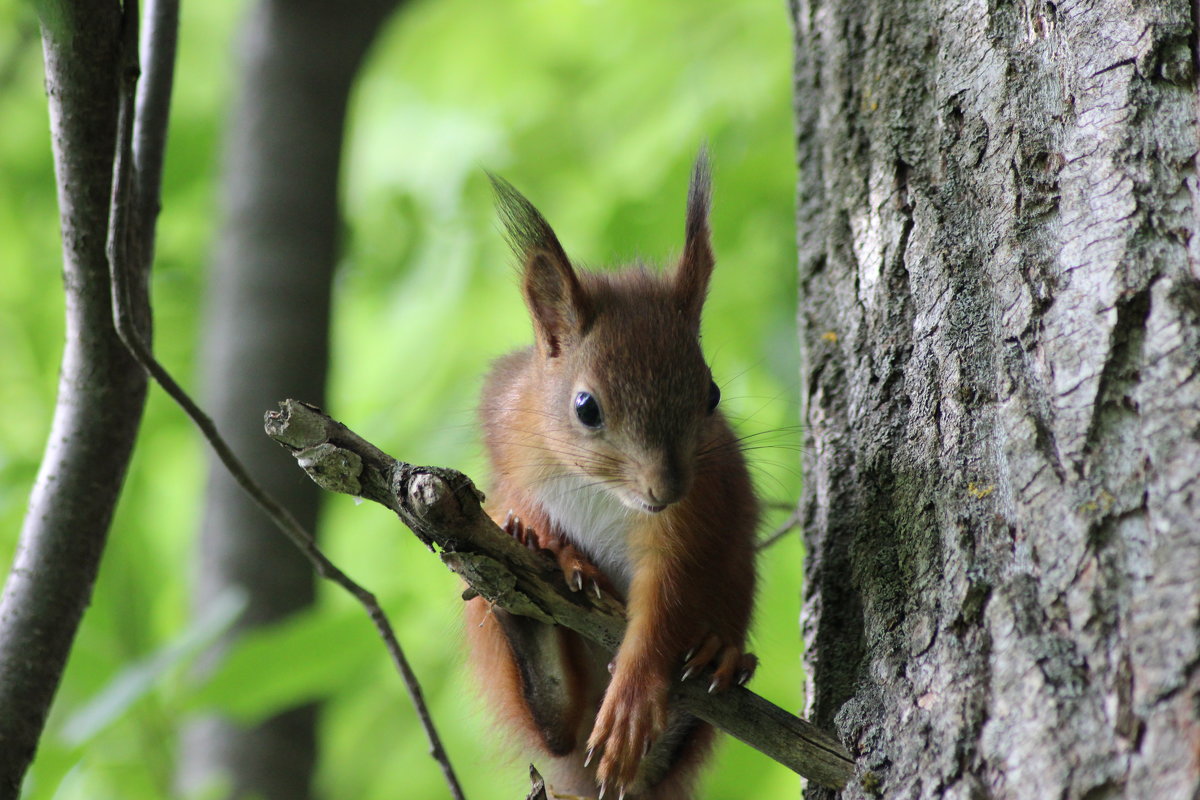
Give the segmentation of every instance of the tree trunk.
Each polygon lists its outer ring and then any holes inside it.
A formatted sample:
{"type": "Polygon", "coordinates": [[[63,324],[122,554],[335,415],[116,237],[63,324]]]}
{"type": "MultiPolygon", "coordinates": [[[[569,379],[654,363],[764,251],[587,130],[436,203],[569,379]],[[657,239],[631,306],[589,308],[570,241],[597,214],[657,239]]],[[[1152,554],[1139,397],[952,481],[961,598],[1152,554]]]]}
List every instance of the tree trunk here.
{"type": "MultiPolygon", "coordinates": [[[[367,49],[396,0],[364,0],[335,4],[264,0],[253,7],[240,40],[241,88],[228,136],[224,180],[224,218],[216,248],[203,347],[204,376],[209,412],[253,473],[310,531],[316,527],[317,487],[296,472],[288,456],[262,433],[262,412],[286,396],[323,404],[328,345],[328,323],[332,276],[338,253],[338,187],[345,112],[352,81],[367,49]]],[[[314,592],[313,568],[235,484],[216,459],[211,460],[194,603],[199,607],[229,587],[240,587],[250,597],[246,613],[225,637],[214,658],[245,631],[280,619],[312,603],[314,592]]],[[[315,753],[315,705],[290,710],[249,729],[215,717],[196,722],[186,733],[179,775],[183,787],[195,787],[222,773],[228,777],[234,796],[295,799],[309,796],[315,753]]]]}
{"type": "MultiPolygon", "coordinates": [[[[12,567],[0,599],[0,798],[16,797],[25,772],[33,756],[80,621],[91,594],[141,418],[146,394],[146,376],[118,337],[112,322],[106,245],[115,142],[119,80],[121,6],[114,2],[65,2],[40,7],[47,87],[63,243],[63,275],[66,298],[66,336],[53,422],[12,567]]],[[[138,315],[146,308],[144,272],[133,270],[138,315]]]]}
{"type": "Polygon", "coordinates": [[[1181,0],[1101,3],[793,0],[799,157],[799,235],[804,404],[809,436],[803,505],[808,543],[806,631],[814,722],[834,726],[858,758],[859,778],[846,797],[1185,798],[1198,797],[1200,720],[1200,277],[1196,262],[1196,91],[1190,6],[1181,0]]]}

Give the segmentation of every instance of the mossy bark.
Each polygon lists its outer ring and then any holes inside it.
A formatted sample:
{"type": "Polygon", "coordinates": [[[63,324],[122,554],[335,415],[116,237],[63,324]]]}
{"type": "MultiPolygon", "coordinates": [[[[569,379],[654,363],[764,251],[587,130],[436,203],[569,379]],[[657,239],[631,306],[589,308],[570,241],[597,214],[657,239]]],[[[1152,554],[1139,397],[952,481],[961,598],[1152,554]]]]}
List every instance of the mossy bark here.
{"type": "Polygon", "coordinates": [[[857,757],[860,779],[843,796],[1081,798],[1195,797],[1200,769],[1200,452],[1200,270],[1197,266],[1195,37],[1189,3],[1173,0],[1101,3],[794,0],[803,396],[808,432],[803,505],[809,552],[805,625],[814,723],[835,726],[857,757]]]}

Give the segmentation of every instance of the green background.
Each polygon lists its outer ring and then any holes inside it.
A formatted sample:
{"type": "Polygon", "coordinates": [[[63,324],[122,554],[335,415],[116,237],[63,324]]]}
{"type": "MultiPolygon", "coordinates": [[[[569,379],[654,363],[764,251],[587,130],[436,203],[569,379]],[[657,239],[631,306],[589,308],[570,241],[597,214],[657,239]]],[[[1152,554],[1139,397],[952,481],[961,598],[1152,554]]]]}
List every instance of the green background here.
{"type": "MultiPolygon", "coordinates": [[[[329,411],[400,459],[455,467],[484,479],[473,408],[489,360],[530,340],[529,325],[492,207],[484,169],[505,175],[545,213],[572,257],[588,265],[613,265],[636,257],[662,264],[681,248],[687,172],[700,144],[708,142],[716,170],[713,224],[718,263],[704,323],[705,348],[723,392],[722,406],[751,442],[750,456],[763,500],[787,505],[799,493],[790,46],[786,9],[780,0],[651,2],[412,2],[390,21],[373,51],[353,97],[344,173],[345,244],[336,287],[329,411]]],[[[328,798],[441,798],[446,792],[400,683],[365,615],[337,590],[322,587],[318,608],[294,621],[246,638],[214,675],[201,681],[188,667],[236,607],[236,597],[217,600],[200,620],[189,617],[189,593],[206,455],[196,433],[161,393],[154,389],[99,579],[30,778],[28,797],[130,800],[171,796],[177,731],[189,715],[218,708],[251,722],[299,700],[324,699],[318,791],[328,798]]],[[[9,564],[52,414],[63,333],[57,214],[39,41],[32,6],[19,0],[0,0],[0,492],[0,567],[9,564]]],[[[478,710],[463,667],[457,581],[384,510],[339,496],[325,502],[321,531],[330,557],[379,595],[421,680],[469,799],[524,797],[525,767],[478,710]]],[[[157,354],[193,390],[205,273],[216,219],[220,133],[230,106],[239,3],[185,3],[154,280],[157,354]]],[[[763,660],[752,687],[786,709],[803,702],[799,636],[800,544],[791,537],[764,554],[753,648],[763,660]]],[[[704,798],[796,797],[799,778],[746,747],[727,740],[705,778],[704,798]]],[[[763,532],[787,516],[775,510],[763,532]]]]}

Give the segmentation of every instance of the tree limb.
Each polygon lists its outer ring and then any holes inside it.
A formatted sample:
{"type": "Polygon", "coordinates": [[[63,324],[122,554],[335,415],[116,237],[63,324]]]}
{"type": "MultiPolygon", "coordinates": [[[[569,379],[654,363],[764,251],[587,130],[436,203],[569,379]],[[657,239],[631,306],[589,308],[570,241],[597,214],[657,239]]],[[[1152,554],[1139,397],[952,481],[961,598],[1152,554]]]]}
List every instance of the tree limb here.
{"type": "MultiPolygon", "coordinates": [[[[141,419],[146,393],[146,377],[114,333],[110,310],[105,242],[117,115],[117,80],[125,44],[121,37],[122,8],[117,2],[38,3],[62,234],[66,332],[53,421],[11,569],[0,597],[0,798],[15,798],[34,754],[84,610],[89,603],[111,521],[141,419]]],[[[134,281],[134,305],[145,305],[144,281],[134,281]]]]}
{"type": "Polygon", "coordinates": [[[787,519],[770,534],[758,542],[756,546],[758,550],[765,550],[772,546],[785,537],[788,533],[800,526],[801,512],[798,507],[792,506],[793,510],[787,519]]]}
{"type": "MultiPolygon", "coordinates": [[[[477,594],[511,612],[569,628],[613,651],[618,647],[626,622],[622,605],[606,593],[599,599],[587,592],[571,592],[553,560],[530,550],[501,532],[480,506],[481,495],[469,478],[456,471],[437,467],[418,467],[395,460],[313,406],[289,399],[265,416],[266,433],[289,449],[312,479],[326,490],[363,497],[390,508],[451,569],[467,581],[469,594],[477,594]]],[[[705,681],[694,680],[677,684],[673,693],[683,708],[755,748],[812,781],[833,788],[842,788],[853,774],[853,760],[841,744],[830,735],[741,687],[716,695],[708,695],[705,681]]]]}
{"type": "Polygon", "coordinates": [[[140,49],[142,54],[142,79],[138,82],[132,136],[132,152],[135,164],[136,188],[135,192],[136,214],[142,240],[141,249],[147,265],[152,259],[157,215],[159,211],[163,169],[178,36],[179,0],[146,0],[145,21],[140,49]]]}

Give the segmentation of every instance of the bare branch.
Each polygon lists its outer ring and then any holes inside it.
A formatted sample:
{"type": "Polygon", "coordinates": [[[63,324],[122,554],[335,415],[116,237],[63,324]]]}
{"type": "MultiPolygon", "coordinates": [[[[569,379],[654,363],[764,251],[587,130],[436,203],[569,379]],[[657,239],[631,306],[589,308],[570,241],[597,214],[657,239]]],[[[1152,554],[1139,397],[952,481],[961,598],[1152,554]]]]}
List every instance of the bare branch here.
{"type": "Polygon", "coordinates": [[[799,526],[801,517],[800,508],[792,506],[793,510],[789,516],[777,529],[757,543],[756,548],[761,551],[770,547],[782,539],[790,532],[799,526]]]}
{"type": "MultiPolygon", "coordinates": [[[[281,411],[266,413],[266,433],[292,451],[301,467],[323,488],[369,499],[392,509],[411,530],[478,594],[508,611],[565,626],[613,651],[620,644],[626,619],[621,604],[607,594],[598,599],[589,592],[572,592],[552,559],[524,547],[502,532],[480,507],[481,495],[469,478],[453,470],[436,467],[416,467],[394,459],[314,407],[291,399],[280,404],[281,411]]],[[[834,737],[741,687],[716,695],[707,694],[705,681],[694,680],[677,684],[673,694],[682,707],[818,784],[842,788],[853,774],[853,761],[845,749],[834,737]]]]}
{"type": "Polygon", "coordinates": [[[530,791],[525,800],[548,800],[548,795],[544,780],[533,764],[530,764],[529,770],[530,774],[530,791]]]}
{"type": "Polygon", "coordinates": [[[153,255],[155,220],[159,211],[162,175],[178,36],[179,0],[147,0],[141,49],[144,75],[138,86],[132,141],[136,180],[136,217],[141,238],[141,255],[148,265],[153,255]]]}
{"type": "Polygon", "coordinates": [[[83,613],[89,602],[142,415],[146,393],[146,376],[123,347],[113,328],[110,312],[108,271],[104,249],[117,112],[117,80],[124,46],[121,36],[122,8],[115,2],[38,3],[51,134],[58,188],[65,302],[65,339],[53,420],[0,604],[0,797],[17,797],[55,695],[83,613]]]}

